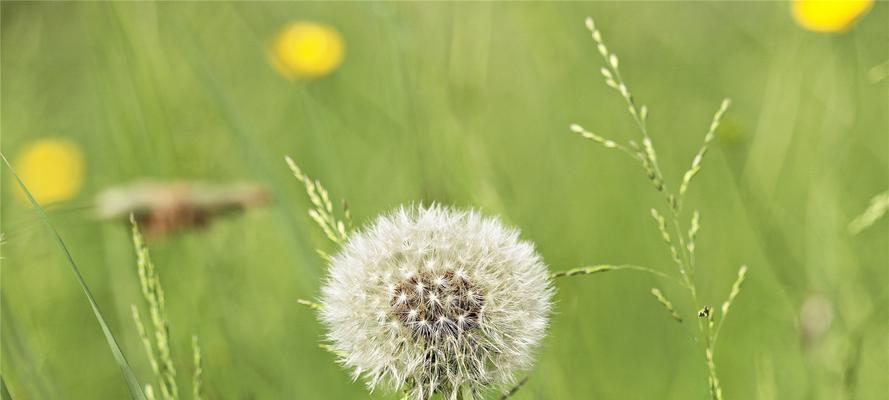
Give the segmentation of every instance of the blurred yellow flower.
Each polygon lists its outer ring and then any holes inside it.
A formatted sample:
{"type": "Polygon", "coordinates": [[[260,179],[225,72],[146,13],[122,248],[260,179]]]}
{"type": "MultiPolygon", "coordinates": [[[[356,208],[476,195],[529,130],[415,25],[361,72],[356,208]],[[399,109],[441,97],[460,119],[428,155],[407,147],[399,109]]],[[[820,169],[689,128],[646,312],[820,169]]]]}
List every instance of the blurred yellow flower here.
{"type": "Polygon", "coordinates": [[[299,79],[316,78],[328,74],[341,64],[344,54],[343,40],[339,33],[331,27],[313,22],[294,22],[280,31],[273,41],[269,49],[269,56],[271,64],[283,75],[289,79],[299,79]]]}
{"type": "MultiPolygon", "coordinates": [[[[32,142],[17,155],[14,163],[17,172],[36,200],[42,204],[54,203],[66,200],[74,196],[82,186],[84,173],[84,159],[81,151],[75,143],[64,139],[52,138],[47,138],[32,142]]],[[[20,200],[27,201],[24,193],[15,182],[13,190],[20,200]]]]}
{"type": "Polygon", "coordinates": [[[817,32],[842,32],[848,30],[854,24],[856,20],[868,11],[873,6],[873,0],[791,0],[792,15],[799,25],[809,30],[817,32]]]}

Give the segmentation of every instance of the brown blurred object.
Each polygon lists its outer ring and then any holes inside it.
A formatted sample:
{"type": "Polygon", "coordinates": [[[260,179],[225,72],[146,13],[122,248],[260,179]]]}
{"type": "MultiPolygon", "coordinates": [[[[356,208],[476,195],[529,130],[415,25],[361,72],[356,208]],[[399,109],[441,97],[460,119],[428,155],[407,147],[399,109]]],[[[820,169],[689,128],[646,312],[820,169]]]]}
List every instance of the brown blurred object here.
{"type": "Polygon", "coordinates": [[[166,182],[143,181],[125,185],[108,188],[97,196],[97,211],[100,218],[126,220],[131,213],[141,227],[147,240],[159,238],[181,230],[206,227],[217,217],[246,211],[248,209],[265,205],[268,201],[268,194],[262,186],[250,183],[216,184],[212,183],[184,181],[166,182]]]}

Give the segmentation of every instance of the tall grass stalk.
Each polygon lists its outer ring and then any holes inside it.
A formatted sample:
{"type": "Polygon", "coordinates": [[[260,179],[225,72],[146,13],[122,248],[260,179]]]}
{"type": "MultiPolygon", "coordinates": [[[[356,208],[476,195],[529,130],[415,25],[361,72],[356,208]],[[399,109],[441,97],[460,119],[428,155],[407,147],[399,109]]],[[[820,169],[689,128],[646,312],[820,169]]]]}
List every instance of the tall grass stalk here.
{"type": "Polygon", "coordinates": [[[94,315],[98,322],[108,345],[127,385],[130,398],[137,400],[147,400],[145,395],[134,373],[101,312],[99,306],[75,262],[73,257],[64,242],[61,236],[51,223],[45,211],[35,198],[4,155],[0,152],[0,157],[9,169],[32,206],[53,237],[57,246],[65,256],[66,260],[80,287],[90,305],[94,315]]]}
{"type": "Polygon", "coordinates": [[[342,245],[348,237],[348,232],[351,228],[351,215],[346,201],[342,199],[342,218],[336,218],[333,205],[328,192],[321,184],[318,180],[314,180],[304,174],[295,162],[288,155],[285,160],[293,174],[295,178],[304,184],[306,192],[314,208],[308,211],[309,215],[323,231],[328,239],[338,245],[342,245]]]}
{"type": "Polygon", "coordinates": [[[175,400],[179,397],[176,379],[176,370],[172,359],[170,341],[170,327],[166,309],[164,291],[155,267],[151,259],[143,238],[134,217],[131,215],[132,232],[133,242],[137,256],[138,275],[143,296],[148,308],[153,335],[150,335],[142,321],[137,305],[131,305],[133,317],[147,354],[153,371],[160,383],[161,396],[165,400],[175,400]],[[153,346],[149,336],[154,336],[153,346]]]}
{"type": "MultiPolygon", "coordinates": [[[[285,161],[295,178],[304,185],[305,192],[314,208],[308,210],[308,215],[319,227],[327,238],[337,246],[341,246],[347,239],[352,226],[351,214],[348,207],[348,203],[343,198],[341,202],[342,206],[341,217],[337,217],[328,191],[319,181],[306,175],[291,157],[285,155],[285,161]]],[[[298,303],[317,311],[321,310],[322,306],[318,303],[303,299],[297,299],[298,303]]],[[[316,248],[316,252],[326,261],[330,260],[329,254],[320,248],[316,248]]]]}
{"type": "Polygon", "coordinates": [[[203,400],[203,360],[202,351],[200,346],[198,337],[195,335],[192,336],[192,347],[193,361],[192,392],[194,400],[203,400]]]}
{"type": "MultiPolygon", "coordinates": [[[[605,64],[600,70],[606,84],[617,92],[625,103],[628,111],[640,133],[639,141],[631,140],[624,144],[592,132],[577,124],[571,124],[571,131],[606,148],[618,149],[640,163],[648,179],[656,191],[662,194],[664,199],[663,213],[656,207],[650,209],[650,213],[669,252],[671,260],[676,264],[679,274],[679,283],[686,290],[697,313],[697,329],[696,340],[701,343],[708,372],[709,390],[712,400],[724,399],[714,357],[715,346],[725,318],[745,279],[747,267],[741,266],[729,295],[717,312],[701,300],[695,276],[695,243],[700,227],[700,214],[696,209],[687,223],[689,228],[684,228],[685,218],[683,214],[684,197],[693,179],[700,171],[703,159],[707,152],[722,118],[731,103],[728,99],[724,100],[714,115],[704,136],[703,143],[693,158],[689,169],[684,173],[676,191],[671,190],[662,173],[653,141],[650,136],[647,124],[648,107],[638,104],[621,74],[619,58],[608,49],[592,18],[587,18],[586,25],[605,64]]],[[[651,293],[655,298],[670,314],[671,318],[680,323],[684,320],[659,288],[652,288],[651,293]]],[[[663,273],[645,268],[636,267],[641,270],[664,277],[663,273]]],[[[609,268],[593,269],[589,272],[606,272],[609,268]]],[[[570,270],[553,276],[570,276],[570,270]]]]}
{"type": "MultiPolygon", "coordinates": [[[[132,214],[130,220],[132,227],[132,238],[137,258],[137,269],[141,290],[148,312],[151,329],[149,330],[143,320],[142,313],[135,303],[131,305],[132,316],[160,390],[161,400],[176,400],[180,399],[177,381],[177,371],[173,360],[170,331],[170,324],[166,310],[165,293],[160,281],[160,277],[150,255],[142,234],[132,214]]],[[[199,400],[203,399],[203,357],[197,336],[193,335],[191,340],[193,365],[192,384],[192,399],[199,400]]],[[[152,384],[145,384],[145,392],[148,400],[157,399],[152,384]]]]}
{"type": "Polygon", "coordinates": [[[12,400],[12,396],[10,394],[8,389],[4,378],[0,374],[0,400],[12,400]]]}

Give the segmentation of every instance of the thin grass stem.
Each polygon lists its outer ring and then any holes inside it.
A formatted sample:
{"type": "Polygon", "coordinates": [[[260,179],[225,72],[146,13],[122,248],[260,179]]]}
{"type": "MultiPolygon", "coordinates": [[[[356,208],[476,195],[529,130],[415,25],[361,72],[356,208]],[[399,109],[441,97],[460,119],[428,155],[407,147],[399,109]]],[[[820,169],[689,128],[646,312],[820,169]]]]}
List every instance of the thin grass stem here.
{"type": "Polygon", "coordinates": [[[43,208],[35,199],[28,188],[4,155],[0,152],[0,157],[9,169],[27,198],[54,239],[57,246],[62,252],[84,295],[87,299],[98,322],[108,345],[127,385],[129,395],[131,399],[140,400],[146,400],[145,395],[133,371],[109,327],[93,295],[75,262],[73,257],[59,233],[50,222],[48,216],[43,208]]]}
{"type": "Polygon", "coordinates": [[[633,265],[609,265],[596,265],[580,267],[551,273],[550,278],[555,279],[565,277],[570,277],[584,275],[588,275],[619,270],[634,270],[649,273],[669,280],[684,287],[684,283],[671,276],[660,271],[645,267],[633,265]]]}
{"type": "Polygon", "coordinates": [[[502,395],[499,399],[500,400],[505,400],[511,397],[516,394],[521,387],[527,382],[529,378],[527,377],[526,377],[521,380],[507,392],[502,395]]]}

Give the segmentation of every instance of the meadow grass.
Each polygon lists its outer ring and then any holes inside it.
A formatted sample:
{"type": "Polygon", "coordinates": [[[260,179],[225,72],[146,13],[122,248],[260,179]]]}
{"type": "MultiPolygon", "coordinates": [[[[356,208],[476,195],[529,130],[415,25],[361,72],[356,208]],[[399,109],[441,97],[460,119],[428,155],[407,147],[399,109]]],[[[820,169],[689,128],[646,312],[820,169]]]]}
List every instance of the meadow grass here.
{"type": "MultiPolygon", "coordinates": [[[[622,49],[621,70],[652,108],[648,114],[662,176],[682,178],[700,144],[717,99],[729,93],[734,102],[708,146],[707,165],[683,196],[683,235],[672,234],[670,207],[659,207],[681,261],[696,207],[701,228],[693,243],[699,295],[717,316],[737,271],[715,266],[749,264],[751,273],[720,334],[717,356],[720,383],[728,399],[878,399],[884,397],[887,364],[886,218],[851,236],[848,225],[887,184],[886,79],[869,79],[889,58],[885,4],[879,3],[852,30],[840,35],[811,34],[794,25],[785,3],[712,3],[691,9],[667,3],[423,4],[217,3],[212,9],[196,3],[2,3],[1,125],[3,154],[11,155],[39,137],[58,135],[79,142],[86,156],[88,176],[79,198],[46,208],[140,381],[156,380],[128,305],[143,303],[127,224],[95,222],[89,211],[93,195],[104,188],[144,177],[222,181],[253,179],[275,189],[270,207],[151,244],[152,255],[165,284],[171,349],[189,349],[192,332],[200,332],[202,370],[204,398],[367,398],[364,385],[353,383],[319,340],[323,334],[310,310],[294,300],[315,295],[326,264],[312,249],[331,254],[336,246],[305,212],[304,190],[279,162],[288,153],[334,193],[347,199],[356,226],[397,204],[417,201],[476,206],[521,228],[556,271],[595,260],[591,273],[605,266],[636,265],[673,273],[671,249],[644,238],[662,235],[643,210],[665,201],[637,171],[622,165],[617,152],[596,152],[563,135],[560,128],[580,118],[596,132],[624,133],[635,129],[622,99],[588,89],[602,80],[589,65],[598,50],[583,39],[577,16],[595,14],[610,45],[622,49]],[[346,46],[346,61],[336,73],[313,82],[286,83],[265,60],[266,41],[293,19],[324,21],[342,31],[346,46]],[[800,313],[811,298],[829,306],[831,322],[821,331],[800,313]]],[[[514,398],[705,398],[710,392],[702,377],[710,374],[699,350],[680,326],[703,322],[684,288],[654,274],[598,274],[591,280],[558,279],[557,312],[538,363],[514,398]]],[[[14,179],[4,172],[0,209],[3,234],[0,376],[15,398],[120,399],[130,394],[79,286],[60,270],[59,251],[37,212],[17,199],[14,179]]],[[[183,397],[195,352],[171,351],[183,397]]],[[[681,179],[664,181],[678,193],[681,179]]],[[[336,220],[346,221],[334,198],[336,220]]]]}
{"type": "MultiPolygon", "coordinates": [[[[180,398],[177,380],[177,370],[172,355],[171,330],[166,308],[166,297],[157,269],[151,260],[144,238],[134,217],[130,214],[130,223],[132,227],[132,238],[137,258],[138,278],[144,302],[148,312],[151,329],[146,328],[140,309],[136,304],[131,304],[132,317],[135,324],[160,393],[159,397],[155,394],[154,385],[146,383],[144,387],[148,399],[176,400],[180,398]]],[[[192,399],[199,400],[203,398],[203,358],[197,335],[191,335],[192,358],[191,391],[192,399]]]]}
{"type": "MultiPolygon", "coordinates": [[[[708,373],[710,395],[713,400],[721,400],[725,397],[718,375],[714,356],[715,348],[722,327],[731,305],[739,293],[747,272],[747,265],[741,266],[727,298],[719,309],[720,314],[699,297],[699,288],[695,276],[695,243],[700,227],[700,214],[696,209],[688,222],[687,234],[684,225],[682,210],[685,196],[692,179],[700,172],[703,159],[730,104],[729,100],[725,99],[713,117],[704,137],[703,143],[693,158],[690,167],[684,174],[676,192],[670,190],[659,165],[658,157],[647,126],[648,108],[644,104],[639,106],[621,75],[619,57],[608,49],[592,18],[587,18],[585,23],[606,66],[599,69],[607,85],[619,93],[641,134],[641,146],[637,140],[629,140],[625,145],[589,131],[578,124],[572,124],[570,130],[609,149],[619,149],[640,163],[655,190],[663,195],[669,217],[665,217],[655,208],[650,209],[651,216],[655,221],[662,240],[667,245],[671,259],[677,265],[680,276],[679,284],[687,290],[697,315],[697,335],[694,340],[701,343],[708,373]]],[[[683,318],[659,288],[652,288],[651,293],[676,322],[683,323],[683,318]]],[[[580,273],[586,274],[617,269],[606,267],[582,269],[553,274],[556,276],[570,276],[580,273]]],[[[663,277],[663,273],[646,268],[634,267],[663,277]]]]}
{"type": "Polygon", "coordinates": [[[0,398],[7,400],[12,400],[12,398],[9,392],[4,379],[0,375],[0,398]]]}
{"type": "MultiPolygon", "coordinates": [[[[51,223],[42,206],[36,201],[27,187],[17,174],[5,155],[0,152],[0,156],[8,169],[12,174],[18,186],[24,193],[28,201],[37,213],[42,222],[50,233],[59,249],[64,255],[68,265],[90,306],[122,375],[129,391],[130,397],[135,400],[145,400],[146,397],[141,388],[134,373],[106,321],[89,287],[80,272],[71,254],[61,236],[51,223]]],[[[3,387],[5,393],[7,391],[4,382],[3,387]]]]}
{"type": "MultiPolygon", "coordinates": [[[[139,308],[135,305],[131,305],[132,315],[153,371],[158,379],[162,400],[175,400],[179,398],[175,367],[171,356],[170,329],[165,306],[165,295],[155,268],[150,259],[144,240],[134,219],[131,214],[132,236],[137,255],[138,275],[144,298],[148,306],[154,341],[153,343],[143,322],[139,308]]],[[[29,190],[4,155],[0,153],[2,159],[32,206],[55,239],[58,246],[65,256],[105,336],[112,354],[117,362],[129,390],[130,398],[134,399],[157,400],[152,384],[146,384],[143,389],[119,346],[89,288],[65,243],[50,221],[42,206],[36,201],[29,190]]],[[[197,336],[192,336],[194,368],[192,383],[193,387],[193,399],[200,400],[202,396],[203,376],[201,354],[197,336]]],[[[3,399],[11,399],[4,379],[1,383],[3,399]]]]}

